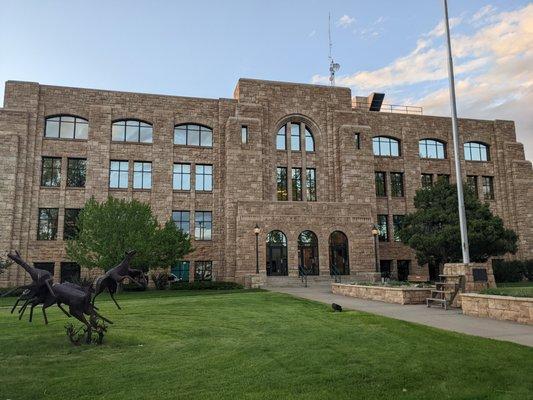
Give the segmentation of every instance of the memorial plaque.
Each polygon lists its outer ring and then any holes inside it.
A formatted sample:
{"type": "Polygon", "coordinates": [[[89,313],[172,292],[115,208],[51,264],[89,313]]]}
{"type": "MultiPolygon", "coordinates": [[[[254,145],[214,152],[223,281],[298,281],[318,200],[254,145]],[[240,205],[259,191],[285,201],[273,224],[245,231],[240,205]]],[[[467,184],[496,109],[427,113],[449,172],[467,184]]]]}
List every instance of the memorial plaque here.
{"type": "Polygon", "coordinates": [[[474,282],[486,282],[488,281],[487,270],[484,268],[473,268],[473,276],[474,282]]]}

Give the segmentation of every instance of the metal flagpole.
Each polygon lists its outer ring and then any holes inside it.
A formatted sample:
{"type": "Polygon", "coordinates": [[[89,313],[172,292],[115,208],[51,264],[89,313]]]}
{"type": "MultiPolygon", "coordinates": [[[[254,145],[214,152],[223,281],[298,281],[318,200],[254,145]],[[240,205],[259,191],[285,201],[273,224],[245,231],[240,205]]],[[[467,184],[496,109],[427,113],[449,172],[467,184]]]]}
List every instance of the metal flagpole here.
{"type": "Polygon", "coordinates": [[[470,263],[470,259],[469,250],[464,201],[463,185],[460,160],[460,152],[458,128],[455,89],[452,55],[449,22],[447,0],[444,0],[444,8],[445,18],[444,23],[447,42],[447,57],[449,81],[450,100],[451,106],[452,128],[454,150],[455,166],[457,190],[459,217],[463,263],[470,263]]]}

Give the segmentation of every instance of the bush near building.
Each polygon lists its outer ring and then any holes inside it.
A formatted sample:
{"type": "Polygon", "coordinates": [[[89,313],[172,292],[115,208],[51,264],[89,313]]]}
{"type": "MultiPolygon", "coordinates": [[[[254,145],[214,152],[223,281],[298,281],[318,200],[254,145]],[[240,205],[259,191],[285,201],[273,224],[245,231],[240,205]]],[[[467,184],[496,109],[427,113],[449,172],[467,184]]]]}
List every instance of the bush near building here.
{"type": "Polygon", "coordinates": [[[509,261],[499,260],[495,260],[493,264],[493,270],[495,279],[497,283],[508,282],[520,282],[526,280],[533,281],[533,260],[527,260],[523,261],[517,260],[509,261]]]}

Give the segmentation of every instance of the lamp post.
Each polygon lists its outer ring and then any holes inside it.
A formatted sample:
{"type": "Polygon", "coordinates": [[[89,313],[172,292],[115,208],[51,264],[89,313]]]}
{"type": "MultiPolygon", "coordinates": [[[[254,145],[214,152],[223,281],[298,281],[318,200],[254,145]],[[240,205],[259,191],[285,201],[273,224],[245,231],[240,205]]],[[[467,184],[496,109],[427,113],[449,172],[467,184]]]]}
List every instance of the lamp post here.
{"type": "Polygon", "coordinates": [[[258,247],[258,239],[260,231],[260,228],[256,222],[256,224],[254,228],[254,232],[256,240],[256,274],[259,274],[259,261],[258,256],[259,258],[258,247]]]}
{"type": "Polygon", "coordinates": [[[376,273],[380,272],[379,269],[378,250],[378,240],[379,230],[377,226],[375,225],[373,225],[372,231],[371,231],[374,238],[375,258],[375,271],[376,273]]]}

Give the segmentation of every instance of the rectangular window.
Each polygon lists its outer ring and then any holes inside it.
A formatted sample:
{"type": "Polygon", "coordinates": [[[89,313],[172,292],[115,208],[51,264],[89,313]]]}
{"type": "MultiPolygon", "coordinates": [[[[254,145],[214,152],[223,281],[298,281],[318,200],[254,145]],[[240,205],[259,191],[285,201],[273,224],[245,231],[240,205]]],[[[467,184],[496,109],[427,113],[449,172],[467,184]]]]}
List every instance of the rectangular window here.
{"type": "Polygon", "coordinates": [[[248,142],[248,127],[246,126],[242,126],[241,129],[241,138],[242,144],[247,144],[248,142]]]}
{"type": "Polygon", "coordinates": [[[449,184],[450,182],[450,175],[448,174],[438,174],[437,177],[437,181],[443,181],[449,184]]]}
{"type": "Polygon", "coordinates": [[[276,173],[277,189],[277,200],[283,201],[287,201],[288,200],[287,177],[287,168],[285,167],[277,167],[276,173]]]}
{"type": "Polygon", "coordinates": [[[358,151],[360,148],[360,133],[355,133],[354,136],[354,141],[355,147],[358,151]]]}
{"type": "Polygon", "coordinates": [[[195,240],[211,240],[212,236],[212,213],[209,211],[195,211],[195,240]]]}
{"type": "Polygon", "coordinates": [[[213,170],[212,165],[206,165],[196,164],[195,191],[212,191],[212,178],[213,170]]]}
{"type": "Polygon", "coordinates": [[[61,267],[60,276],[61,283],[66,282],[78,283],[80,279],[81,271],[80,267],[77,263],[73,262],[61,262],[60,267],[61,267]]]}
{"type": "Polygon", "coordinates": [[[110,188],[128,188],[128,161],[122,161],[110,160],[110,188]]]}
{"type": "Polygon", "coordinates": [[[469,188],[473,191],[476,197],[478,196],[478,191],[477,176],[472,175],[468,175],[467,178],[467,184],[469,188]]]}
{"type": "Polygon", "coordinates": [[[316,184],[316,170],[313,168],[307,168],[306,171],[306,197],[307,201],[317,201],[316,184]]]}
{"type": "Polygon", "coordinates": [[[56,240],[57,236],[58,220],[58,208],[39,208],[38,215],[38,225],[37,240],[56,240]]]}
{"type": "Polygon", "coordinates": [[[195,281],[210,281],[213,279],[212,268],[212,261],[195,261],[194,265],[195,269],[195,281]]]}
{"type": "Polygon", "coordinates": [[[292,200],[295,201],[301,201],[302,199],[302,179],[301,168],[292,168],[292,200]]]}
{"type": "Polygon", "coordinates": [[[380,197],[384,197],[387,195],[386,186],[386,173],[384,172],[375,172],[375,180],[376,192],[376,196],[380,197]]]}
{"type": "Polygon", "coordinates": [[[494,190],[493,177],[491,176],[483,176],[482,178],[483,190],[483,195],[485,200],[494,200],[495,196],[494,195],[494,190]]]}
{"type": "Polygon", "coordinates": [[[190,184],[191,168],[190,164],[175,163],[173,167],[173,190],[190,190],[190,184]]]}
{"type": "Polygon", "coordinates": [[[398,234],[400,229],[401,229],[404,219],[404,215],[393,215],[393,229],[394,241],[400,241],[400,238],[398,234]]]}
{"type": "Polygon", "coordinates": [[[279,130],[276,136],[276,149],[279,150],[285,150],[286,148],[286,129],[287,125],[283,125],[279,130]]]}
{"type": "Polygon", "coordinates": [[[152,163],[148,162],[136,161],[134,163],[133,186],[134,189],[151,189],[152,177],[152,163]]]}
{"type": "Polygon", "coordinates": [[[300,124],[295,123],[291,123],[291,133],[290,138],[291,146],[291,150],[296,151],[300,151],[300,124]]]}
{"type": "Polygon", "coordinates": [[[64,227],[63,238],[64,240],[75,239],[78,233],[77,223],[79,214],[82,209],[69,209],[65,209],[64,222],[64,227]]]}
{"type": "Polygon", "coordinates": [[[172,214],[172,218],[178,228],[182,230],[184,233],[189,234],[190,230],[190,212],[188,211],[183,211],[179,210],[177,211],[173,211],[172,214]]]}
{"type": "Polygon", "coordinates": [[[41,182],[41,186],[46,187],[60,187],[61,169],[61,158],[55,157],[42,157],[41,182]]]}
{"type": "Polygon", "coordinates": [[[33,264],[34,268],[40,269],[44,270],[48,272],[53,276],[54,274],[55,263],[53,262],[34,262],[33,264]]]}
{"type": "Polygon", "coordinates": [[[394,197],[404,197],[404,183],[403,176],[404,174],[400,172],[391,172],[390,174],[391,186],[391,196],[394,197]]]}
{"type": "Polygon", "coordinates": [[[378,215],[378,229],[379,233],[378,238],[379,236],[379,241],[389,241],[388,215],[378,215]]]}
{"type": "Polygon", "coordinates": [[[432,186],[433,184],[433,175],[431,174],[423,174],[425,173],[421,174],[421,184],[422,188],[427,188],[432,186]]]}
{"type": "Polygon", "coordinates": [[[407,281],[410,271],[410,260],[397,260],[397,270],[398,280],[401,281],[407,281]]]}
{"type": "Polygon", "coordinates": [[[67,181],[66,183],[67,187],[85,187],[86,181],[86,159],[76,158],[68,158],[67,163],[67,181]]]}

